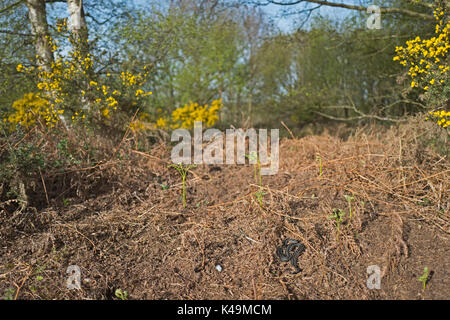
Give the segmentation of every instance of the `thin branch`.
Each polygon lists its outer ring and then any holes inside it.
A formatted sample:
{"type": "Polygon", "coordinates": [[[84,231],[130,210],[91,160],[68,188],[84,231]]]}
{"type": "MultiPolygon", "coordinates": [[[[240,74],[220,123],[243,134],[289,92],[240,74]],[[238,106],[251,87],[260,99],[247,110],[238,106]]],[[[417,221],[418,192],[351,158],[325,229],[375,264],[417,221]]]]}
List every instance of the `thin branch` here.
{"type": "Polygon", "coordinates": [[[339,121],[351,121],[365,119],[374,119],[382,121],[400,122],[404,122],[408,120],[406,119],[395,119],[391,118],[381,117],[375,115],[371,115],[365,114],[358,116],[347,118],[336,117],[329,115],[316,111],[313,112],[315,113],[329,119],[339,121]]]}
{"type": "MultiPolygon", "coordinates": [[[[324,0],[300,0],[289,2],[282,2],[274,0],[267,0],[267,2],[260,5],[265,5],[272,4],[286,6],[293,6],[298,4],[307,2],[327,6],[347,9],[367,12],[367,7],[358,5],[352,5],[348,4],[331,2],[324,0]]],[[[393,8],[381,7],[380,9],[380,13],[397,13],[414,17],[416,17],[428,20],[434,20],[433,15],[418,12],[406,9],[391,7],[393,8]]]]}
{"type": "Polygon", "coordinates": [[[33,37],[33,35],[32,34],[28,34],[16,32],[8,30],[1,30],[0,28],[0,33],[15,35],[27,37],[33,37]]]}
{"type": "Polygon", "coordinates": [[[10,11],[8,10],[12,9],[17,6],[23,3],[26,0],[20,0],[2,9],[0,9],[0,15],[7,11],[10,11]]]}

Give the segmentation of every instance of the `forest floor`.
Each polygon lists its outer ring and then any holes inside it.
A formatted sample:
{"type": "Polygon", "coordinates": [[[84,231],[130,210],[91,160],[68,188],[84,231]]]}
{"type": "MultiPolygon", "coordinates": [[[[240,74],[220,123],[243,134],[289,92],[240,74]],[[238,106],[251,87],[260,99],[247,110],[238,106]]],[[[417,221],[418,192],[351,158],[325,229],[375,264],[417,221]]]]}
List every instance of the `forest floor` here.
{"type": "MultiPolygon", "coordinates": [[[[88,174],[102,183],[90,186],[82,196],[72,192],[73,196],[37,209],[29,208],[22,213],[11,212],[6,205],[0,213],[0,298],[33,299],[115,299],[115,289],[127,290],[128,299],[450,299],[450,238],[449,159],[421,143],[425,131],[395,128],[381,134],[357,132],[345,140],[327,134],[280,140],[280,167],[277,175],[263,177],[264,194],[261,207],[254,196],[258,189],[252,165],[197,166],[187,177],[186,208],[182,207],[180,175],[172,168],[167,168],[170,161],[170,147],[164,144],[155,145],[148,152],[131,151],[128,160],[108,162],[88,174]],[[296,274],[291,264],[280,260],[275,252],[285,238],[299,240],[306,248],[297,261],[302,271],[296,274]],[[69,275],[65,272],[71,264],[80,267],[81,290],[68,290],[66,285],[69,275]],[[378,265],[381,273],[380,289],[368,289],[368,266],[378,265]],[[330,218],[334,209],[343,209],[344,216],[338,232],[336,221],[330,218]],[[426,266],[430,271],[425,290],[419,279],[426,266]],[[319,167],[318,154],[322,162],[322,174],[319,167]],[[349,205],[345,195],[353,197],[349,205]]],[[[46,182],[46,190],[74,188],[70,180],[53,187],[49,178],[46,182]]]]}

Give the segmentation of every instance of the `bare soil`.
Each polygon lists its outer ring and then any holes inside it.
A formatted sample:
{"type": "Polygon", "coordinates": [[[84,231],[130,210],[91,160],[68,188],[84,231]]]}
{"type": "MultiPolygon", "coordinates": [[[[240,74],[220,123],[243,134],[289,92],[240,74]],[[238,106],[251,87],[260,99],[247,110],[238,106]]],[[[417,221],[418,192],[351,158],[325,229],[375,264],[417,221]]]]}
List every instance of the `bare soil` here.
{"type": "MultiPolygon", "coordinates": [[[[128,160],[108,162],[93,171],[86,183],[94,187],[89,188],[73,187],[69,179],[66,184],[54,186],[62,193],[68,190],[64,204],[53,202],[40,208],[28,208],[22,212],[13,211],[6,205],[0,208],[0,296],[21,299],[117,299],[114,294],[116,289],[126,290],[130,299],[450,299],[450,252],[449,181],[450,165],[448,157],[440,155],[422,143],[423,134],[399,128],[380,134],[358,132],[345,140],[326,134],[296,139],[283,139],[280,143],[280,167],[277,175],[263,177],[264,196],[261,207],[254,196],[258,189],[252,165],[198,166],[187,177],[187,207],[183,208],[181,198],[181,180],[175,169],[169,168],[170,148],[164,144],[156,145],[148,152],[130,151],[128,160]],[[275,251],[285,238],[298,239],[307,248],[297,261],[302,272],[294,274],[292,264],[279,260],[275,251]],[[68,290],[66,269],[72,264],[81,268],[81,290],[68,290]],[[381,270],[381,288],[371,290],[366,286],[369,265],[378,265],[381,270]],[[336,221],[329,218],[334,209],[341,209],[346,213],[338,233],[336,221]],[[419,279],[425,266],[431,271],[425,291],[419,279]],[[353,196],[351,221],[346,195],[353,196]],[[322,175],[319,174],[318,154],[322,160],[322,175]]],[[[43,176],[49,185],[51,177],[43,176]]],[[[53,188],[47,184],[48,193],[53,188]]]]}

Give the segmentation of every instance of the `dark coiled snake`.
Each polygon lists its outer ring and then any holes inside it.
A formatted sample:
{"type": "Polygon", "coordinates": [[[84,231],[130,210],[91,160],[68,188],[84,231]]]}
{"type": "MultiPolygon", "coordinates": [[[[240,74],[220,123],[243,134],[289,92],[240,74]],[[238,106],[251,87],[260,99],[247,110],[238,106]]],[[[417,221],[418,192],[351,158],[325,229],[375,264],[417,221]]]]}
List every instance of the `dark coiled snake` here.
{"type": "Polygon", "coordinates": [[[305,246],[297,240],[287,238],[283,242],[281,247],[277,248],[276,252],[281,261],[284,262],[291,261],[292,264],[296,271],[292,274],[296,274],[302,271],[298,266],[297,262],[298,258],[303,252],[305,250],[305,246]]]}

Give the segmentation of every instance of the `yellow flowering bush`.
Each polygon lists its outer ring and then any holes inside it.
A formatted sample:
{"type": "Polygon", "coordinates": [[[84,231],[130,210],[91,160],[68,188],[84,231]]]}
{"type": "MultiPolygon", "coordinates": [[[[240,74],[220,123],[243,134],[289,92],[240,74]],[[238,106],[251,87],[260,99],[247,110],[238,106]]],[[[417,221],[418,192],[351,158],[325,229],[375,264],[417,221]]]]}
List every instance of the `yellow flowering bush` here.
{"type": "Polygon", "coordinates": [[[212,101],[211,106],[206,105],[201,106],[197,103],[191,102],[185,105],[184,107],[175,109],[172,113],[172,121],[171,128],[175,129],[178,128],[192,128],[195,121],[201,121],[208,127],[213,126],[218,119],[218,111],[222,108],[223,104],[221,99],[212,101]]]}
{"type": "Polygon", "coordinates": [[[430,86],[437,85],[444,82],[443,80],[437,81],[435,77],[446,73],[449,69],[448,62],[446,58],[450,48],[449,36],[450,28],[450,21],[446,21],[446,16],[443,9],[434,11],[434,15],[437,20],[435,32],[437,35],[429,39],[421,39],[420,36],[406,42],[407,47],[397,46],[395,50],[397,55],[392,59],[409,68],[408,74],[411,79],[411,87],[417,87],[421,86],[424,90],[428,90],[430,86]]]}
{"type": "MultiPolygon", "coordinates": [[[[436,20],[435,31],[435,35],[429,39],[421,39],[420,36],[406,42],[406,47],[401,46],[395,47],[396,55],[393,60],[408,68],[408,75],[411,79],[410,88],[420,88],[424,92],[422,97],[431,108],[442,107],[448,107],[448,97],[450,96],[449,79],[449,72],[448,55],[450,48],[449,34],[450,30],[450,24],[446,8],[437,8],[434,12],[434,16],[436,20]]],[[[440,125],[446,122],[439,121],[440,125]]]]}
{"type": "Polygon", "coordinates": [[[431,111],[429,112],[429,116],[425,119],[428,120],[435,120],[438,125],[443,127],[444,128],[450,127],[450,111],[446,111],[442,110],[440,111],[431,111]]]}
{"type": "MultiPolygon", "coordinates": [[[[172,111],[171,116],[162,116],[160,115],[156,117],[156,121],[151,122],[151,116],[146,113],[141,113],[138,119],[131,122],[130,124],[130,128],[133,132],[157,129],[176,129],[181,128],[192,129],[195,121],[202,121],[205,126],[210,127],[214,125],[219,118],[218,113],[223,106],[221,98],[217,100],[213,100],[210,106],[207,104],[202,106],[197,103],[191,102],[183,106],[172,111]]],[[[158,113],[161,114],[163,110],[157,109],[158,113]]]]}
{"type": "Polygon", "coordinates": [[[35,124],[39,121],[48,127],[53,127],[58,120],[59,115],[63,113],[63,110],[57,110],[52,103],[51,105],[48,100],[41,98],[39,93],[27,93],[20,99],[15,101],[12,106],[14,112],[9,115],[9,117],[3,119],[3,121],[10,129],[12,131],[17,128],[17,125],[20,125],[26,129],[35,124]]]}
{"type": "MultiPolygon", "coordinates": [[[[88,46],[89,41],[69,35],[68,39],[71,45],[71,49],[67,54],[63,54],[66,50],[61,50],[57,40],[48,37],[55,59],[49,66],[27,67],[20,63],[17,67],[17,71],[36,77],[40,100],[46,100],[51,113],[57,115],[70,114],[72,121],[85,119],[90,116],[101,119],[109,119],[113,111],[118,109],[120,100],[125,105],[135,106],[140,99],[153,93],[144,91],[142,87],[145,82],[149,72],[144,68],[143,72],[135,74],[128,71],[120,74],[121,86],[112,87],[114,83],[109,72],[104,76],[98,75],[94,70],[94,56],[82,50],[88,46]],[[79,41],[85,41],[82,46],[79,41]]],[[[26,117],[26,113],[20,113],[14,112],[14,118],[17,123],[29,123],[27,118],[22,119],[16,118],[20,116],[26,117]]],[[[59,117],[47,117],[46,125],[51,127],[58,121],[59,117]]],[[[66,23],[57,23],[57,30],[62,33],[67,31],[66,23]]]]}

